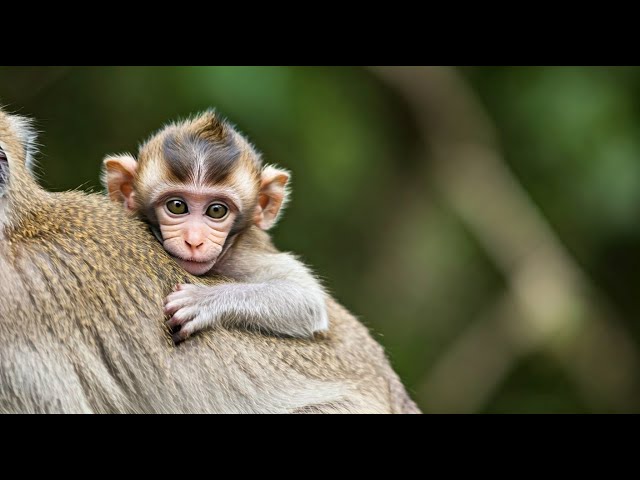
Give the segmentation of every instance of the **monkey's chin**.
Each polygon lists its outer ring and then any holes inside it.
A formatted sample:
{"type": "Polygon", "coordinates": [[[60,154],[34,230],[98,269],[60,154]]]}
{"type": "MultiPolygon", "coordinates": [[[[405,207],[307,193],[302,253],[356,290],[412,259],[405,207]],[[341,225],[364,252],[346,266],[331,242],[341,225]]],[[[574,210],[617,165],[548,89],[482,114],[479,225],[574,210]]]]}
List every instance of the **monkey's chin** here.
{"type": "Polygon", "coordinates": [[[188,261],[177,258],[175,259],[181,267],[189,273],[196,276],[200,276],[205,274],[210,271],[215,263],[215,260],[207,262],[200,262],[188,261]]]}

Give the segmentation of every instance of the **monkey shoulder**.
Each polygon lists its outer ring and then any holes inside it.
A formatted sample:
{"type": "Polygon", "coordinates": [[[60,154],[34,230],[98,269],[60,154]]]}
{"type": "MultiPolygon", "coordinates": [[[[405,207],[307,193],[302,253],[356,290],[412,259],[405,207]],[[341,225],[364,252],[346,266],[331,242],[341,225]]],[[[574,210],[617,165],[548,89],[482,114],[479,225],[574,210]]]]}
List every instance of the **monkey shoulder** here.
{"type": "Polygon", "coordinates": [[[268,253],[279,253],[279,250],[274,245],[269,233],[255,226],[251,226],[251,227],[240,233],[234,243],[235,249],[239,251],[252,251],[268,253]]]}
{"type": "Polygon", "coordinates": [[[272,279],[298,281],[303,278],[308,282],[314,276],[311,272],[295,254],[278,250],[273,244],[268,234],[262,231],[255,231],[239,237],[228,253],[214,268],[212,274],[224,275],[239,281],[267,281],[272,279]]]}
{"type": "Polygon", "coordinates": [[[234,248],[224,259],[215,266],[211,273],[219,275],[224,275],[239,281],[262,281],[267,280],[271,277],[281,276],[287,272],[290,268],[291,263],[297,261],[291,254],[273,249],[234,248]]]}

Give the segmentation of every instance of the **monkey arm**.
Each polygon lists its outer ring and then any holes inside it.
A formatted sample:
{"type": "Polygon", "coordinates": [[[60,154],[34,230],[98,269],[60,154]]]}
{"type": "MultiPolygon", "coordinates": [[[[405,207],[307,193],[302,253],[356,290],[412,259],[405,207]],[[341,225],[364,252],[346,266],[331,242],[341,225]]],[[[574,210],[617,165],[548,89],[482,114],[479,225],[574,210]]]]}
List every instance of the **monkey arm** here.
{"type": "Polygon", "coordinates": [[[310,337],[314,332],[328,329],[328,318],[325,293],[320,283],[306,267],[292,255],[285,253],[262,253],[236,257],[232,267],[225,267],[222,273],[240,281],[212,287],[192,285],[181,285],[178,290],[167,297],[165,313],[172,315],[169,325],[175,327],[182,324],[178,339],[186,338],[196,331],[217,325],[245,327],[298,337],[310,337]]]}
{"type": "Polygon", "coordinates": [[[168,324],[172,327],[183,325],[176,339],[185,339],[195,332],[218,324],[263,330],[278,334],[282,334],[299,337],[309,337],[316,331],[328,329],[328,321],[324,297],[321,291],[311,292],[304,290],[292,281],[276,281],[260,283],[239,283],[208,287],[192,285],[182,285],[179,290],[168,297],[167,313],[176,310],[168,324]]]}

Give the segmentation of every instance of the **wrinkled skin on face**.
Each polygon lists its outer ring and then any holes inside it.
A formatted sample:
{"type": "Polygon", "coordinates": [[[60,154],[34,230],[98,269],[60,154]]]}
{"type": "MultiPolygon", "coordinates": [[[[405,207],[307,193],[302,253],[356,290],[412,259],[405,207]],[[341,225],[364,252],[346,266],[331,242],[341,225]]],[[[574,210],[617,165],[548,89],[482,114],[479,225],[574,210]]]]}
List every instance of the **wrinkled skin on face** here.
{"type": "Polygon", "coordinates": [[[210,188],[187,189],[176,191],[169,191],[161,196],[154,206],[155,213],[165,249],[186,271],[194,275],[203,275],[212,269],[224,249],[229,235],[239,211],[239,200],[223,189],[210,188]]]}

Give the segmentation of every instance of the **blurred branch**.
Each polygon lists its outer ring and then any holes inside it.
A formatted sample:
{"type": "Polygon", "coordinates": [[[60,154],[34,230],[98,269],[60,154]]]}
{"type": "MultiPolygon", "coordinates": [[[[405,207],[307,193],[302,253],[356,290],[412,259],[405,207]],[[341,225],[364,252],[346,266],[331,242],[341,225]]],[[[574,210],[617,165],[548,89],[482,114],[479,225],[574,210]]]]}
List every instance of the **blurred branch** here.
{"type": "Polygon", "coordinates": [[[463,220],[505,276],[509,286],[508,292],[482,320],[473,324],[433,368],[422,388],[434,410],[474,412],[483,406],[513,366],[525,354],[542,347],[563,365],[591,403],[619,410],[628,410],[638,405],[638,352],[603,299],[599,296],[506,165],[495,146],[495,129],[467,86],[453,69],[418,67],[394,68],[383,67],[371,69],[404,97],[417,119],[425,146],[429,145],[434,179],[446,200],[463,220]]]}

